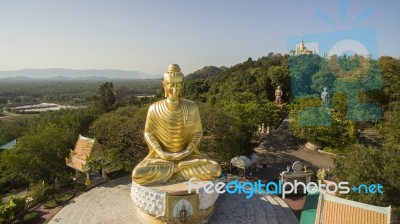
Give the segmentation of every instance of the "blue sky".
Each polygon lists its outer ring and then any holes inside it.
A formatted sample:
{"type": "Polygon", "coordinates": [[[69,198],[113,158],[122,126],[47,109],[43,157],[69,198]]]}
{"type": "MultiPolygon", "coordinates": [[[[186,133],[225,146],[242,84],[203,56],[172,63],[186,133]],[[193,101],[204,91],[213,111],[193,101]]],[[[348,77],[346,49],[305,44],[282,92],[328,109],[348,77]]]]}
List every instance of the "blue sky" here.
{"type": "Polygon", "coordinates": [[[293,36],[306,35],[370,27],[376,30],[378,50],[380,55],[400,56],[400,13],[400,1],[352,0],[287,0],[283,1],[261,0],[246,1],[232,0],[213,0],[191,1],[185,0],[157,1],[145,0],[131,1],[117,0],[111,1],[75,0],[43,1],[1,0],[0,5],[0,70],[12,70],[28,68],[116,69],[135,70],[151,74],[162,74],[171,63],[178,63],[186,74],[208,65],[223,66],[231,66],[244,61],[249,57],[256,59],[271,52],[287,53],[286,40],[293,36]],[[317,17],[317,12],[322,12],[333,21],[336,27],[317,17]],[[349,25],[366,10],[373,13],[355,24],[349,25]],[[347,7],[341,9],[341,3],[347,7]]]}

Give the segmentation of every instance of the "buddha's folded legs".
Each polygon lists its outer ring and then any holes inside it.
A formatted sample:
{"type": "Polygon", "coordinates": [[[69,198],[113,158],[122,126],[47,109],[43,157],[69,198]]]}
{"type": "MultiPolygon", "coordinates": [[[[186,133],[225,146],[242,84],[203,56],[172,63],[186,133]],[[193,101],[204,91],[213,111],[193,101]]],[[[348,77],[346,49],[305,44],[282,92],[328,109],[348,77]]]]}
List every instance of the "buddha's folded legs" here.
{"type": "Polygon", "coordinates": [[[177,172],[173,175],[172,179],[181,180],[188,180],[192,178],[196,178],[198,180],[212,180],[218,178],[221,174],[221,169],[219,165],[217,164],[210,164],[212,163],[208,164],[194,165],[195,166],[185,168],[177,172]]]}
{"type": "Polygon", "coordinates": [[[155,183],[160,183],[168,181],[172,176],[174,172],[174,164],[173,162],[157,159],[145,159],[145,160],[138,164],[134,169],[132,173],[132,180],[136,183],[145,185],[155,183]]]}
{"type": "Polygon", "coordinates": [[[179,163],[177,171],[175,173],[172,178],[175,179],[188,180],[194,177],[195,178],[199,180],[212,180],[219,177],[221,174],[221,169],[220,165],[216,162],[208,159],[192,157],[192,159],[188,159],[179,163]]]}
{"type": "Polygon", "coordinates": [[[221,174],[221,169],[220,165],[216,162],[204,157],[198,156],[193,156],[180,162],[175,162],[158,159],[147,158],[136,166],[132,174],[132,179],[135,183],[139,184],[146,185],[154,183],[161,183],[166,182],[169,180],[179,181],[182,180],[188,180],[193,177],[199,180],[212,180],[219,177],[221,174]]]}

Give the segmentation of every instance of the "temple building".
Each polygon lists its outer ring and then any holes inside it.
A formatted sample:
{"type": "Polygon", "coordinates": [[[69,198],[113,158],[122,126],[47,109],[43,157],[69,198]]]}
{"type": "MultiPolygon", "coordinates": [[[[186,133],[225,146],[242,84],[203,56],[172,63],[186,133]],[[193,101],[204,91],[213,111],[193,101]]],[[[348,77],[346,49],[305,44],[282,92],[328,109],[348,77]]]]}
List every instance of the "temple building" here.
{"type": "Polygon", "coordinates": [[[313,51],[307,49],[304,43],[303,37],[301,41],[301,42],[296,48],[296,50],[292,50],[288,53],[291,55],[307,55],[316,54],[315,50],[311,50],[313,51]]]}
{"type": "Polygon", "coordinates": [[[308,193],[305,204],[302,210],[300,224],[308,224],[312,223],[319,224],[334,224],[338,223],[345,224],[361,223],[378,224],[389,224],[391,217],[391,207],[381,207],[367,204],[345,199],[323,192],[319,192],[315,193],[308,193]]]}
{"type": "Polygon", "coordinates": [[[74,150],[71,150],[70,158],[66,158],[66,165],[78,171],[85,173],[87,178],[86,178],[89,183],[89,168],[85,167],[87,162],[87,159],[90,155],[92,151],[95,140],[79,135],[77,142],[75,146],[74,150]]]}

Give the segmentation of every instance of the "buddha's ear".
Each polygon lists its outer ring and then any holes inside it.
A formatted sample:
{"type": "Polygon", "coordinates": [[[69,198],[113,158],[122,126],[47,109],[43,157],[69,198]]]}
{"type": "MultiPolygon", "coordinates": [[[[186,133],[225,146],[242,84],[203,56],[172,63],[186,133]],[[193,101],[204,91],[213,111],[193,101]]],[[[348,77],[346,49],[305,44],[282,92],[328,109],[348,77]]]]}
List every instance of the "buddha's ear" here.
{"type": "Polygon", "coordinates": [[[164,93],[165,99],[167,96],[167,92],[166,83],[164,79],[163,84],[164,93]]]}
{"type": "Polygon", "coordinates": [[[184,89],[184,82],[182,82],[181,86],[181,90],[179,96],[181,98],[182,98],[184,89]]]}

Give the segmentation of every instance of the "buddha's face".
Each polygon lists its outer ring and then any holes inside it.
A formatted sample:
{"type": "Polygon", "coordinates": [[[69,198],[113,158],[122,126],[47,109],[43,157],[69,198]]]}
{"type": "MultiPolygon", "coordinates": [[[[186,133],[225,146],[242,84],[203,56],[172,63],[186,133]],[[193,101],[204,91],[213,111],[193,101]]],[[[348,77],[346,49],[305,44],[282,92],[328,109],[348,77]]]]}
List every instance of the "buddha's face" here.
{"type": "Polygon", "coordinates": [[[174,76],[176,77],[166,77],[163,82],[163,84],[166,96],[169,100],[173,102],[178,101],[181,96],[183,85],[183,78],[178,76],[179,77],[174,76]]]}

